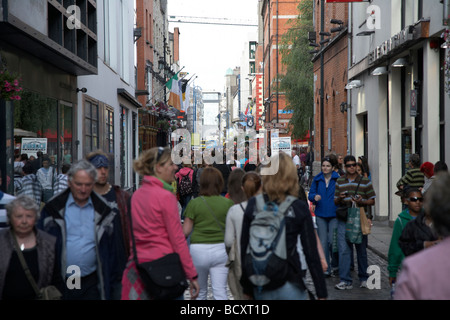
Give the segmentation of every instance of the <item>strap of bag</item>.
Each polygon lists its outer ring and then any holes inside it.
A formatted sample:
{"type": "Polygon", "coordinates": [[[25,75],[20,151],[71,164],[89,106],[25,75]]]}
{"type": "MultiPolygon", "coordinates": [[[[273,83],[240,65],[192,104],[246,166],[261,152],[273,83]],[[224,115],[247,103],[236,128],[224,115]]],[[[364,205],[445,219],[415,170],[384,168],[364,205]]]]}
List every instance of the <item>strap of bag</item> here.
{"type": "Polygon", "coordinates": [[[14,247],[24,271],[27,278],[36,294],[37,298],[38,297],[40,296],[40,292],[28,266],[20,249],[16,238],[12,232],[11,231],[11,235],[13,239],[13,243],[14,247]]]}
{"type": "Polygon", "coordinates": [[[128,214],[130,230],[130,235],[132,240],[133,258],[136,265],[137,267],[138,265],[137,252],[135,243],[135,239],[133,231],[132,219],[131,210],[131,200],[132,196],[130,196],[128,200],[128,214]]]}
{"type": "Polygon", "coordinates": [[[215,220],[219,226],[223,234],[225,234],[225,232],[222,226],[215,215],[213,211],[206,201],[202,195],[201,197],[202,199],[208,208],[215,220]]]}

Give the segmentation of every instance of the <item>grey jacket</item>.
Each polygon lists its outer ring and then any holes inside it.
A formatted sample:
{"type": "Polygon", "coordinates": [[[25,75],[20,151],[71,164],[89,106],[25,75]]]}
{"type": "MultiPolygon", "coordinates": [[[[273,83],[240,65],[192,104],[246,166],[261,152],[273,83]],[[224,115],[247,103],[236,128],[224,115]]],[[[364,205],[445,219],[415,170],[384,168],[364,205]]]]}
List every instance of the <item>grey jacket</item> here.
{"type": "MultiPolygon", "coordinates": [[[[55,260],[55,248],[56,238],[42,231],[35,229],[36,235],[36,241],[39,269],[39,278],[37,282],[38,289],[52,284],[54,274],[55,260]]],[[[3,290],[6,275],[14,248],[12,234],[9,228],[0,230],[0,296],[3,290]]]]}

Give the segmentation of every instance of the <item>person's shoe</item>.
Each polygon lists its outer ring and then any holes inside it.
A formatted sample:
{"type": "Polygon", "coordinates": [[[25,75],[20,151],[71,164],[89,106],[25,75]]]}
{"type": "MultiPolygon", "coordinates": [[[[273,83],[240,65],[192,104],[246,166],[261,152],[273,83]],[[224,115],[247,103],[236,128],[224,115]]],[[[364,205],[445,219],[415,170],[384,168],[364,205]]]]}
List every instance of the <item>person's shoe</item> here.
{"type": "Polygon", "coordinates": [[[353,288],[352,284],[347,284],[346,282],[342,281],[334,287],[339,290],[346,290],[351,289],[353,288]]]}
{"type": "Polygon", "coordinates": [[[363,288],[368,288],[367,285],[367,281],[362,281],[360,287],[363,288]]]}
{"type": "Polygon", "coordinates": [[[330,274],[330,277],[337,277],[338,275],[338,270],[332,270],[330,274]]]}

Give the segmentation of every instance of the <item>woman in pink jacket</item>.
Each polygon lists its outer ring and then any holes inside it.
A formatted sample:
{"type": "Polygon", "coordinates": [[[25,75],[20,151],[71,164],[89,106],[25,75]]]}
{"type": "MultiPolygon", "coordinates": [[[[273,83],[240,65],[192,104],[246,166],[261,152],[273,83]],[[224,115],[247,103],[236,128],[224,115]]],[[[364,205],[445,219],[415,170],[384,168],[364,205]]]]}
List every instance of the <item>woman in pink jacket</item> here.
{"type": "MultiPolygon", "coordinates": [[[[179,254],[186,276],[190,283],[190,293],[192,300],[197,297],[199,290],[197,279],[197,272],[193,264],[186,240],[183,233],[178,211],[177,201],[171,186],[177,166],[172,162],[170,149],[159,147],[145,151],[134,163],[134,170],[143,176],[142,185],[132,196],[131,207],[133,226],[133,233],[135,238],[137,254],[139,263],[151,261],[162,257],[167,254],[175,252],[179,254]]],[[[143,300],[152,298],[146,292],[137,272],[133,258],[133,253],[131,253],[122,280],[122,300],[143,300]]]]}

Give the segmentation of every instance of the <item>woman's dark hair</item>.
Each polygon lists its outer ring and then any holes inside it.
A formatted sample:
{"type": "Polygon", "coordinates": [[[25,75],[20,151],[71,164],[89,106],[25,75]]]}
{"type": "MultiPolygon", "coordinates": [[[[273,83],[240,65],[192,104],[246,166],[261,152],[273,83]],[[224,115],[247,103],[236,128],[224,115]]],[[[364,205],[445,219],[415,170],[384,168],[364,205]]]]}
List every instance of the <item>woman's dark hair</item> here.
{"type": "Polygon", "coordinates": [[[434,173],[437,174],[439,172],[448,172],[448,167],[446,163],[442,161],[439,161],[435,163],[434,168],[434,173]]]}
{"type": "Polygon", "coordinates": [[[245,174],[244,170],[240,168],[235,168],[230,174],[228,178],[228,191],[231,201],[232,199],[234,203],[240,203],[246,200],[246,197],[244,192],[242,189],[242,182],[241,184],[242,179],[245,174]]]}

